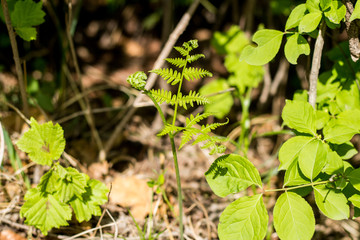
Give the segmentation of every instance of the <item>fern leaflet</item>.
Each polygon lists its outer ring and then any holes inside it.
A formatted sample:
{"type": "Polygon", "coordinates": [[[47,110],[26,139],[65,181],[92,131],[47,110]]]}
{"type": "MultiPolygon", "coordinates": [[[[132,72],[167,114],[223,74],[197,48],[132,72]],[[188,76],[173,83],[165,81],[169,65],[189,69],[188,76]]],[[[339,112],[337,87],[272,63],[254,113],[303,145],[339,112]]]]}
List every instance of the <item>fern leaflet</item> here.
{"type": "Polygon", "coordinates": [[[186,57],[189,53],[190,52],[186,49],[182,47],[175,46],[174,49],[178,51],[182,56],[186,57]]]}
{"type": "Polygon", "coordinates": [[[175,132],[177,132],[183,129],[183,128],[175,126],[171,124],[166,124],[165,126],[160,133],[157,134],[157,136],[163,136],[170,133],[175,132]]]}
{"type": "Polygon", "coordinates": [[[181,142],[179,148],[180,149],[187,143],[192,140],[193,136],[194,137],[200,132],[199,129],[193,128],[188,128],[184,130],[182,135],[181,138],[181,142]]]}
{"type": "Polygon", "coordinates": [[[205,58],[205,55],[203,54],[197,54],[193,55],[188,55],[186,60],[187,60],[188,63],[191,63],[201,58],[205,58]]]}
{"type": "Polygon", "coordinates": [[[167,91],[163,89],[159,89],[157,90],[151,89],[149,92],[156,101],[157,102],[160,104],[164,103],[165,102],[169,104],[174,105],[175,104],[177,100],[176,99],[176,95],[172,95],[172,93],[171,91],[167,91]]]}
{"type": "Polygon", "coordinates": [[[206,133],[211,132],[211,130],[214,130],[219,127],[224,125],[228,124],[229,120],[228,118],[227,121],[223,123],[216,123],[208,124],[205,126],[203,125],[201,129],[201,132],[205,134],[206,133]]]}
{"type": "Polygon", "coordinates": [[[199,105],[204,105],[210,102],[206,97],[202,96],[198,93],[194,91],[190,91],[189,94],[190,95],[178,96],[178,102],[179,106],[181,106],[185,109],[187,109],[187,104],[190,104],[191,107],[193,107],[195,102],[199,105]]]}
{"type": "Polygon", "coordinates": [[[185,66],[187,62],[185,59],[181,58],[166,58],[165,60],[171,64],[177,67],[181,68],[185,66]]]}
{"type": "Polygon", "coordinates": [[[181,72],[179,72],[176,70],[165,68],[161,69],[156,69],[149,71],[155,73],[159,75],[166,80],[167,80],[167,83],[172,83],[170,84],[174,85],[181,81],[181,72]]]}
{"type": "Polygon", "coordinates": [[[208,117],[212,115],[212,113],[205,113],[201,114],[199,113],[194,117],[191,113],[190,118],[186,118],[186,128],[192,127],[195,124],[208,117]]]}
{"type": "Polygon", "coordinates": [[[212,73],[206,70],[198,68],[191,67],[189,68],[184,69],[183,74],[186,80],[191,81],[198,80],[204,77],[209,76],[207,77],[212,77],[212,73]]]}

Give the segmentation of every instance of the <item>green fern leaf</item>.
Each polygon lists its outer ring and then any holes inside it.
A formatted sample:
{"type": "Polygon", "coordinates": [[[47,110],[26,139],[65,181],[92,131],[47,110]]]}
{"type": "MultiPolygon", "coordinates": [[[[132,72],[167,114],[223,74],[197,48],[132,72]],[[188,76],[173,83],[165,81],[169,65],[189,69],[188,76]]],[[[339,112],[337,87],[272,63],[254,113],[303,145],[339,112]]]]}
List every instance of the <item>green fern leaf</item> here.
{"type": "Polygon", "coordinates": [[[193,137],[194,137],[200,132],[199,129],[193,128],[189,128],[184,131],[183,132],[181,138],[181,142],[179,148],[179,150],[187,143],[193,139],[193,137]]]}
{"type": "Polygon", "coordinates": [[[177,67],[181,68],[185,66],[187,62],[185,59],[181,58],[166,58],[165,60],[171,64],[177,67]]]}
{"type": "Polygon", "coordinates": [[[167,83],[174,85],[181,81],[181,72],[179,72],[170,68],[165,68],[161,69],[157,69],[149,71],[155,73],[159,75],[166,80],[167,80],[167,83]]]}
{"type": "Polygon", "coordinates": [[[203,125],[201,129],[202,134],[203,133],[207,133],[212,131],[210,130],[214,130],[219,127],[224,125],[228,124],[229,120],[228,118],[227,121],[223,123],[216,123],[208,124],[205,126],[203,125]]]}
{"type": "Polygon", "coordinates": [[[171,124],[166,124],[165,126],[160,133],[159,133],[156,135],[160,137],[163,136],[172,132],[177,132],[183,129],[183,128],[175,126],[171,124]]]}
{"type": "Polygon", "coordinates": [[[194,55],[188,55],[186,61],[189,63],[191,63],[201,58],[205,58],[205,55],[203,54],[196,54],[194,55]]]}
{"type": "Polygon", "coordinates": [[[172,95],[172,93],[173,92],[162,89],[160,89],[156,90],[152,89],[151,88],[150,93],[157,103],[161,104],[165,102],[169,104],[174,105],[176,102],[176,95],[172,95]]]}
{"type": "Polygon", "coordinates": [[[182,47],[179,47],[175,46],[174,49],[178,51],[181,55],[185,57],[189,55],[189,51],[186,49],[182,47]]]}
{"type": "Polygon", "coordinates": [[[179,106],[184,107],[182,108],[187,109],[187,104],[190,104],[191,107],[193,107],[195,102],[199,105],[204,105],[210,102],[206,97],[202,96],[198,93],[194,91],[190,91],[188,95],[182,96],[178,96],[178,100],[179,106]]]}
{"type": "Polygon", "coordinates": [[[214,75],[208,71],[203,69],[191,67],[189,68],[184,69],[183,74],[186,80],[191,81],[198,80],[207,76],[207,77],[211,77],[214,75]]]}
{"type": "Polygon", "coordinates": [[[207,135],[209,134],[201,133],[200,135],[196,137],[196,138],[192,144],[193,145],[195,145],[201,142],[206,141],[211,139],[211,136],[207,135]]]}
{"type": "Polygon", "coordinates": [[[186,128],[191,127],[195,124],[212,115],[212,113],[205,113],[201,114],[199,113],[194,117],[191,113],[190,118],[186,118],[186,128]]]}
{"type": "Polygon", "coordinates": [[[183,49],[184,47],[187,51],[188,49],[188,52],[192,51],[192,50],[197,48],[198,46],[198,40],[194,39],[195,40],[189,40],[188,42],[184,42],[183,45],[183,49]]]}

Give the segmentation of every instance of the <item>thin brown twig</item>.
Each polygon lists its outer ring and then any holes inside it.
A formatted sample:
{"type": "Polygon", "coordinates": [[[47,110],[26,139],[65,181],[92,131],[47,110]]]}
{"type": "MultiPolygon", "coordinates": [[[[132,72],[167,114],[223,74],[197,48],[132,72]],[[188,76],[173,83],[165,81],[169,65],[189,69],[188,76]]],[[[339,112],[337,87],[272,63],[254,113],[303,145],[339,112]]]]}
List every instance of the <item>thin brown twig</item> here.
{"type": "Polygon", "coordinates": [[[5,21],[9,35],[9,37],[13,53],[13,58],[15,63],[15,67],[18,79],[20,91],[21,96],[23,104],[23,108],[25,115],[29,115],[29,108],[27,100],[26,91],[26,87],[24,81],[24,76],[21,67],[20,59],[17,45],[15,33],[11,23],[10,15],[9,14],[8,5],[6,0],[1,0],[1,3],[3,10],[5,21]]]}
{"type": "MultiPolygon", "coordinates": [[[[96,128],[95,121],[91,112],[91,107],[88,99],[85,94],[84,97],[79,99],[80,105],[83,111],[88,110],[85,117],[91,130],[92,136],[93,136],[99,151],[99,160],[102,162],[106,160],[106,153],[104,150],[103,144],[101,140],[100,136],[96,128]]],[[[84,89],[82,84],[82,80],[81,73],[77,58],[73,41],[71,34],[71,28],[70,30],[72,15],[71,17],[72,11],[72,1],[70,0],[68,3],[69,10],[68,13],[69,14],[68,19],[66,22],[66,32],[73,62],[80,87],[81,91],[84,92],[84,89]]],[[[74,81],[70,78],[69,80],[76,94],[79,95],[80,93],[74,81]]],[[[70,76],[70,74],[67,75],[70,76]]]]}
{"type": "Polygon", "coordinates": [[[311,69],[309,79],[309,102],[315,110],[316,106],[317,88],[317,82],[319,74],[319,72],[321,64],[321,60],[324,43],[324,37],[326,29],[326,25],[325,21],[322,21],[320,25],[318,36],[315,43],[315,47],[313,56],[311,69]]]}

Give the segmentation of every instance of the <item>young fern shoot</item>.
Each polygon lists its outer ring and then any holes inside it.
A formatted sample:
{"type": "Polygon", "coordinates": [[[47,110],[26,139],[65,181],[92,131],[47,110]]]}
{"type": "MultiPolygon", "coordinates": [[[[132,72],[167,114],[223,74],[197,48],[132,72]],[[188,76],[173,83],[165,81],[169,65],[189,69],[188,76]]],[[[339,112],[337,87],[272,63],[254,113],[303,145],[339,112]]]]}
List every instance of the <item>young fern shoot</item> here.
{"type": "Polygon", "coordinates": [[[178,133],[182,133],[179,150],[187,143],[193,140],[193,145],[200,143],[204,143],[202,148],[210,148],[210,154],[221,153],[225,152],[225,146],[221,145],[226,139],[218,136],[210,135],[211,131],[219,127],[228,123],[228,121],[224,123],[215,123],[203,125],[198,129],[194,126],[211,115],[208,113],[197,114],[196,116],[191,115],[186,119],[185,126],[176,126],[176,121],[179,107],[187,110],[188,106],[194,107],[195,104],[202,105],[209,103],[209,100],[195,91],[191,91],[186,95],[181,92],[181,88],[184,80],[191,81],[199,80],[205,77],[211,77],[212,73],[204,69],[187,66],[205,56],[202,54],[197,54],[191,55],[190,52],[198,47],[198,40],[190,40],[182,45],[174,48],[183,57],[164,59],[170,64],[179,69],[168,68],[156,69],[150,71],[162,77],[169,84],[178,86],[176,93],[162,89],[157,90],[153,89],[149,90],[145,89],[146,81],[147,77],[145,73],[140,71],[129,76],[127,80],[133,87],[141,91],[149,97],[154,103],[163,121],[164,127],[158,136],[163,136],[168,135],[171,143],[176,173],[178,192],[180,239],[183,239],[182,206],[182,198],[179,166],[178,168],[177,153],[174,138],[178,133]],[[174,107],[174,113],[170,122],[168,123],[160,107],[164,102],[174,107]]]}

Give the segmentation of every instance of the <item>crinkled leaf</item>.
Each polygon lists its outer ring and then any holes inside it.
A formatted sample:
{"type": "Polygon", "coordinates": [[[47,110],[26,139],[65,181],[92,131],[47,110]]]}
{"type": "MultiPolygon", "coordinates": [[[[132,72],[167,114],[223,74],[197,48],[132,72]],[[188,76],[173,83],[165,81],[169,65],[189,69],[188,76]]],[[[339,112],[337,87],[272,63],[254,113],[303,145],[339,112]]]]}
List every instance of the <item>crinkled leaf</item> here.
{"type": "Polygon", "coordinates": [[[33,27],[17,27],[19,28],[15,28],[16,32],[20,37],[26,41],[36,40],[37,34],[36,29],[33,27]]]}
{"type": "Polygon", "coordinates": [[[307,133],[312,134],[310,135],[316,136],[316,113],[312,106],[308,102],[300,101],[296,101],[286,100],[286,104],[283,110],[282,115],[285,124],[290,127],[300,132],[307,133]]]}
{"type": "Polygon", "coordinates": [[[30,189],[25,196],[26,201],[22,207],[20,212],[21,216],[26,218],[25,223],[33,226],[41,230],[45,236],[52,227],[60,228],[58,227],[63,226],[69,225],[67,221],[71,219],[71,210],[70,206],[61,202],[52,195],[50,194],[43,195],[36,189],[30,189]]]}
{"type": "Polygon", "coordinates": [[[318,186],[314,186],[314,190],[315,200],[318,207],[323,214],[332,219],[336,220],[340,220],[349,218],[350,211],[349,206],[347,203],[347,199],[343,193],[337,190],[327,188],[323,185],[316,185],[318,186]]]}
{"type": "Polygon", "coordinates": [[[291,35],[287,40],[284,51],[285,51],[285,55],[288,61],[292,64],[297,64],[297,60],[301,54],[309,55],[310,53],[310,47],[308,43],[304,37],[298,33],[294,33],[296,34],[291,35]]]}
{"type": "Polygon", "coordinates": [[[289,167],[299,154],[302,149],[314,139],[312,137],[302,136],[296,136],[286,141],[281,147],[279,151],[279,159],[280,163],[279,170],[285,170],[289,167]]]}
{"type": "Polygon", "coordinates": [[[308,33],[314,31],[318,26],[322,18],[322,12],[318,11],[314,12],[312,12],[305,15],[300,22],[298,28],[300,33],[308,33]]]}
{"type": "Polygon", "coordinates": [[[302,174],[298,164],[298,160],[296,160],[292,162],[287,170],[286,169],[284,180],[284,186],[294,186],[299,185],[306,184],[310,182],[311,181],[302,174]]]}
{"type": "Polygon", "coordinates": [[[277,233],[281,240],[310,240],[315,232],[315,219],[313,211],[311,207],[302,197],[295,193],[289,192],[285,192],[278,198],[274,207],[274,226],[277,233]]]}
{"type": "Polygon", "coordinates": [[[82,195],[82,200],[78,198],[73,199],[70,203],[74,211],[76,217],[79,222],[88,221],[90,220],[92,216],[100,216],[101,212],[100,205],[105,203],[107,200],[107,196],[108,190],[104,184],[96,180],[89,180],[87,185],[86,190],[82,195]]]}
{"type": "Polygon", "coordinates": [[[31,118],[31,129],[26,132],[19,140],[17,143],[19,149],[29,154],[30,159],[35,162],[42,165],[47,165],[51,166],[53,160],[59,159],[64,150],[65,146],[65,140],[63,134],[63,130],[59,124],[53,125],[52,121],[39,125],[34,118],[31,118]]]}
{"type": "MultiPolygon", "coordinates": [[[[60,184],[58,192],[56,193],[61,202],[67,203],[69,201],[75,196],[81,199],[82,193],[84,193],[88,176],[86,174],[80,173],[75,169],[70,167],[63,169],[67,172],[65,174],[60,181],[60,184]]],[[[57,166],[60,170],[61,166],[57,166]]]]}
{"type": "Polygon", "coordinates": [[[264,239],[267,231],[268,217],[267,211],[264,205],[262,195],[258,194],[253,196],[246,197],[242,197],[228,205],[221,215],[220,218],[220,222],[218,226],[218,232],[220,240],[228,240],[232,239],[241,240],[253,240],[264,239]]]}
{"type": "Polygon", "coordinates": [[[258,46],[249,45],[244,48],[241,54],[240,61],[245,60],[248,64],[253,65],[263,65],[271,61],[275,57],[278,52],[281,45],[282,39],[284,33],[278,30],[274,30],[264,29],[265,30],[260,30],[255,33],[252,39],[258,46]]]}
{"type": "Polygon", "coordinates": [[[307,10],[306,8],[306,4],[300,4],[294,8],[291,12],[287,20],[285,27],[285,31],[289,30],[290,29],[294,28],[298,26],[301,20],[304,16],[307,10]]]}
{"type": "Polygon", "coordinates": [[[232,193],[237,193],[243,190],[252,185],[262,186],[262,184],[259,172],[250,161],[243,157],[239,155],[233,154],[227,154],[229,155],[224,155],[216,159],[207,172],[205,173],[206,179],[211,188],[215,194],[221,197],[224,197],[232,193]]]}
{"type": "Polygon", "coordinates": [[[50,194],[56,191],[58,191],[60,178],[57,172],[51,169],[51,170],[46,173],[41,177],[39,185],[37,187],[44,193],[50,193],[50,194]]]}
{"type": "Polygon", "coordinates": [[[352,21],[356,19],[360,19],[360,2],[357,1],[354,8],[353,12],[350,18],[350,21],[352,21]]]}
{"type": "Polygon", "coordinates": [[[340,1],[331,1],[330,4],[330,8],[329,10],[324,12],[324,14],[330,22],[335,23],[333,24],[338,24],[344,19],[346,12],[346,8],[344,4],[340,1]]]}
{"type": "Polygon", "coordinates": [[[303,174],[308,178],[312,180],[313,179],[319,174],[327,162],[327,149],[325,144],[321,141],[317,139],[314,139],[316,140],[312,141],[303,148],[300,153],[298,157],[299,162],[299,166],[303,174]]]}

